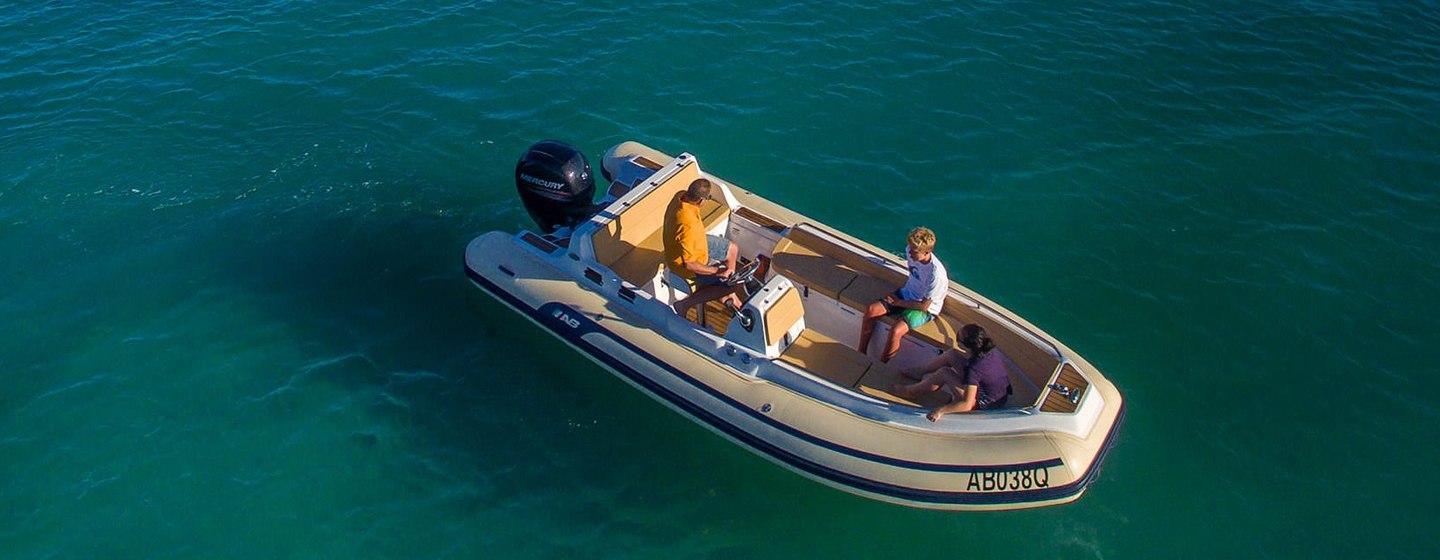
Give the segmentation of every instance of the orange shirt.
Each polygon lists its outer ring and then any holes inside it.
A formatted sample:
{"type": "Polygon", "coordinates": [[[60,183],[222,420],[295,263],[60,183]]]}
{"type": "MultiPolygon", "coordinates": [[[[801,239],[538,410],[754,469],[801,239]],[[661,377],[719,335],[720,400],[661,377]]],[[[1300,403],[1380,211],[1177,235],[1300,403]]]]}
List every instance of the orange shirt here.
{"type": "Polygon", "coordinates": [[[683,278],[695,278],[695,273],[685,268],[684,262],[696,262],[702,264],[708,264],[709,257],[704,225],[701,219],[699,206],[681,201],[683,193],[677,193],[667,209],[663,238],[666,263],[670,270],[683,278]]]}

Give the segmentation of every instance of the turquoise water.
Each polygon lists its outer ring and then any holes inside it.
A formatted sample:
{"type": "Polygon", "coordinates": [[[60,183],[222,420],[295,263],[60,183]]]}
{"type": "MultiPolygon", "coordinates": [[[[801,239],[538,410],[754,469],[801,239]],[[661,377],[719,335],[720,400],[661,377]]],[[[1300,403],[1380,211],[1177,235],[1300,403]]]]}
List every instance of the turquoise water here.
{"type": "Polygon", "coordinates": [[[1080,2],[698,4],[276,2],[37,2],[0,4],[0,435],[0,558],[920,557],[1054,558],[1438,556],[1440,385],[1433,359],[1440,328],[1440,6],[1435,2],[1080,2]],[[626,138],[698,157],[705,169],[885,247],[914,224],[932,226],[952,275],[1055,335],[1107,372],[1128,398],[1128,421],[1095,486],[1075,504],[1038,510],[966,515],[906,509],[851,496],[787,472],[686,421],[472,291],[462,274],[461,250],[474,234],[527,227],[510,178],[515,160],[532,141],[565,139],[593,156],[626,138]]]}

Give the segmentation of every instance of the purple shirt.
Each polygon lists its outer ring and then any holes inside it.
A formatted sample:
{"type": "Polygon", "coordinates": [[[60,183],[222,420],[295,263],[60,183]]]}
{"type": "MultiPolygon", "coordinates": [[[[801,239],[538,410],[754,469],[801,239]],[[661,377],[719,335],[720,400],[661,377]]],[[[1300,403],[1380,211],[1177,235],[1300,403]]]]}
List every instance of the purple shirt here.
{"type": "Polygon", "coordinates": [[[967,364],[963,373],[963,384],[978,386],[978,394],[976,400],[976,408],[982,410],[1003,407],[1009,392],[1010,384],[1004,356],[997,350],[992,350],[984,356],[967,364]]]}

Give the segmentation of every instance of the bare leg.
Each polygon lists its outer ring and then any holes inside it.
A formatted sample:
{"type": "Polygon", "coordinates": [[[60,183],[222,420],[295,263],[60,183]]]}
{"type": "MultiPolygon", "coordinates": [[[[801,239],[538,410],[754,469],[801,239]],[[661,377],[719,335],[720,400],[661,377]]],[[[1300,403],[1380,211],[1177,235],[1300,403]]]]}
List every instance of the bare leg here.
{"type": "Polygon", "coordinates": [[[886,309],[884,305],[878,301],[871,304],[862,318],[859,347],[856,350],[862,354],[868,354],[868,349],[873,333],[875,322],[886,313],[886,309]]]}
{"type": "Polygon", "coordinates": [[[743,295],[748,298],[748,293],[744,284],[738,284],[733,286],[729,286],[729,291],[721,302],[729,307],[737,313],[740,311],[743,306],[744,302],[741,296],[743,295]]]}
{"type": "Polygon", "coordinates": [[[724,296],[722,303],[729,307],[737,312],[742,308],[743,304],[740,294],[746,287],[742,284],[738,284],[730,287],[730,292],[724,296]]]}
{"type": "MultiPolygon", "coordinates": [[[[738,246],[733,242],[728,242],[726,255],[723,262],[727,270],[736,271],[736,264],[738,256],[738,246]]],[[[729,307],[736,310],[740,309],[743,304],[739,297],[734,293],[739,291],[738,285],[735,290],[725,296],[723,303],[729,307]]]]}
{"type": "Polygon", "coordinates": [[[967,359],[961,354],[959,350],[952,348],[937,356],[921,366],[901,369],[900,374],[908,378],[917,380],[922,378],[926,374],[947,366],[958,370],[963,369],[967,359]]]}
{"type": "Polygon", "coordinates": [[[678,315],[684,317],[690,308],[714,299],[725,297],[733,298],[738,305],[738,298],[734,294],[741,286],[719,286],[709,286],[698,290],[689,296],[676,302],[672,306],[678,315]]]}
{"type": "Polygon", "coordinates": [[[891,328],[890,334],[881,358],[882,363],[887,362],[897,354],[900,346],[900,342],[903,336],[910,331],[909,325],[903,320],[897,320],[891,328]]]}
{"type": "Polygon", "coordinates": [[[954,371],[947,368],[943,368],[925,375],[920,381],[907,385],[898,384],[891,387],[891,393],[908,399],[913,399],[935,391],[939,389],[951,380],[949,373],[954,371]]]}

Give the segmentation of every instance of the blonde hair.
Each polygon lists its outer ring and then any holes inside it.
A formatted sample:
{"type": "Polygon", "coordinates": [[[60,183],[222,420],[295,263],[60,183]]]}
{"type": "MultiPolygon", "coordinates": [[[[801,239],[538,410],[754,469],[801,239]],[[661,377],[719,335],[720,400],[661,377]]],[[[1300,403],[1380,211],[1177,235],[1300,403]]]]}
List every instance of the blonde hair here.
{"type": "Polygon", "coordinates": [[[908,242],[916,249],[920,251],[933,252],[936,242],[936,237],[934,232],[928,228],[923,227],[917,227],[911,230],[908,235],[908,242]]]}

